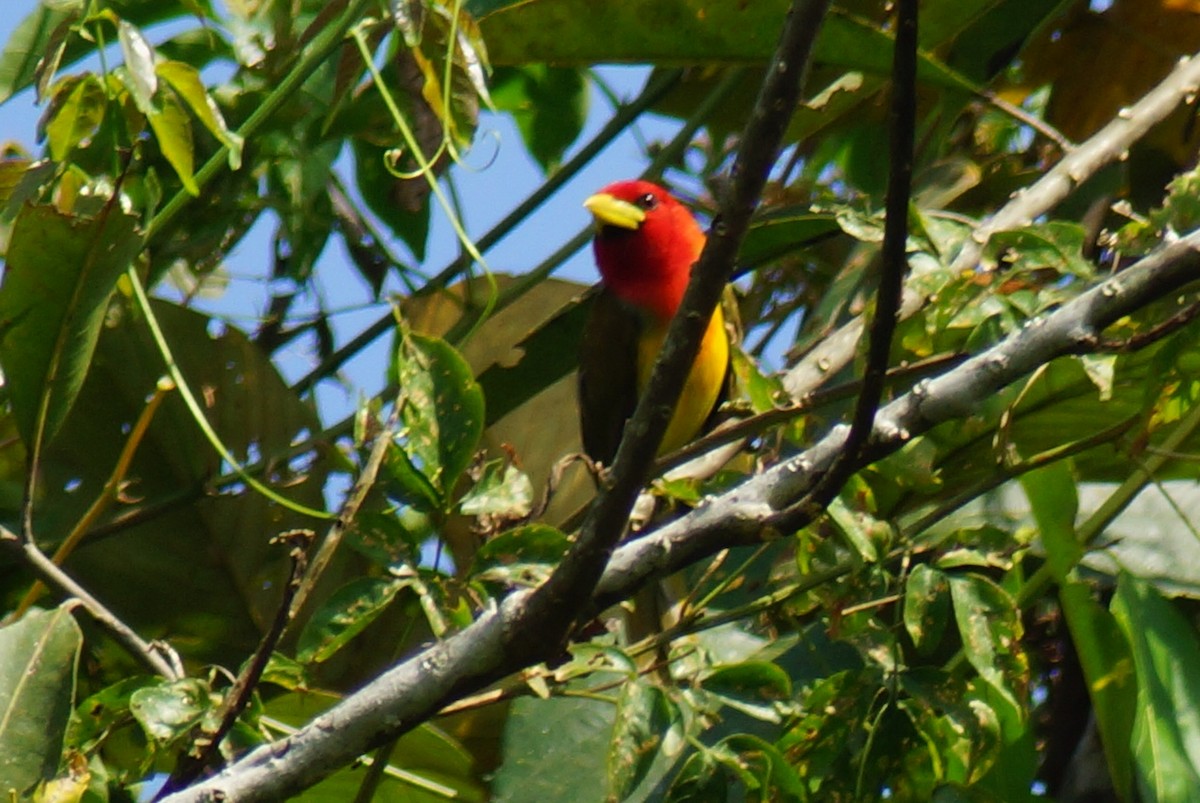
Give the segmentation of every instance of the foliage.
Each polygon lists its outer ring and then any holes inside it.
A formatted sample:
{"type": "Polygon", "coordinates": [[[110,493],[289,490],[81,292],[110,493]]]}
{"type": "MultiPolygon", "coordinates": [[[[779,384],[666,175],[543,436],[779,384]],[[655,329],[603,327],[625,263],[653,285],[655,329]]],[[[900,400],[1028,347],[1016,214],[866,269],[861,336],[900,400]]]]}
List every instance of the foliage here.
{"type": "MultiPolygon", "coordinates": [[[[189,784],[298,729],[353,730],[335,705],[406,657],[435,663],[430,646],[477,628],[564,563],[596,484],[579,463],[571,374],[588,300],[580,285],[550,275],[587,240],[535,210],[618,134],[654,113],[682,127],[677,142],[639,141],[649,169],[706,216],[715,212],[788,3],[376,0],[213,2],[206,0],[49,0],[31,8],[0,54],[0,103],[31,92],[41,108],[38,144],[0,143],[0,431],[0,793],[39,800],[124,800],[189,784]],[[497,116],[509,116],[545,183],[490,232],[471,239],[462,221],[512,196],[506,187],[479,198],[457,192],[462,174],[487,160],[466,152],[497,116]],[[253,292],[262,317],[250,325],[212,313],[204,299],[227,290],[229,253],[268,231],[273,261],[253,292]],[[515,225],[535,216],[557,255],[514,276],[493,274],[483,256],[515,225]],[[320,289],[359,278],[379,319],[349,331],[320,289]],[[619,100],[597,64],[647,64],[643,95],[619,100]],[[611,129],[581,142],[589,106],[609,100],[611,129]],[[377,338],[392,336],[386,360],[344,371],[377,338]],[[443,266],[427,258],[433,236],[451,236],[460,255],[443,266]],[[333,387],[362,401],[340,421],[321,394],[333,387]],[[288,383],[284,367],[299,349],[315,368],[288,383]]],[[[1038,357],[1036,370],[864,465],[809,527],[731,537],[649,589],[670,612],[638,636],[647,596],[596,612],[589,594],[571,602],[585,618],[553,661],[510,653],[427,703],[438,716],[397,717],[365,761],[315,765],[300,799],[465,800],[1081,800],[1097,790],[1123,801],[1200,798],[1196,538],[1180,480],[1195,480],[1200,421],[1195,287],[1166,288],[1067,355],[1038,357]]],[[[1122,119],[1200,40],[1193,4],[932,0],[921,5],[915,186],[910,201],[908,305],[892,346],[887,398],[916,398],[963,361],[1008,338],[1034,339],[1046,316],[1196,227],[1195,125],[1181,107],[1077,176],[1067,198],[977,242],[986,221],[1108,122],[1122,119]]],[[[715,511],[750,479],[802,452],[849,415],[867,350],[844,335],[871,312],[883,233],[893,22],[881,3],[845,0],[827,14],[782,155],[741,249],[738,302],[747,337],[734,365],[750,438],[738,457],[708,476],[657,478],[640,508],[642,537],[690,510],[715,511]]]]}

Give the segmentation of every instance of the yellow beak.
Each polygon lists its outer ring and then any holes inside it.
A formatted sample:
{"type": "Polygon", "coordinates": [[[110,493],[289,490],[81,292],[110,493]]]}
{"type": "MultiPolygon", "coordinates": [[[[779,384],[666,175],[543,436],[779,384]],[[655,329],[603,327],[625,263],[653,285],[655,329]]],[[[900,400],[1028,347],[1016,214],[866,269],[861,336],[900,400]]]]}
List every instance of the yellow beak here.
{"type": "Polygon", "coordinates": [[[583,202],[583,206],[591,212],[598,225],[609,225],[632,230],[636,230],[645,219],[646,215],[645,211],[632,203],[619,199],[607,193],[598,193],[589,197],[583,202]]]}

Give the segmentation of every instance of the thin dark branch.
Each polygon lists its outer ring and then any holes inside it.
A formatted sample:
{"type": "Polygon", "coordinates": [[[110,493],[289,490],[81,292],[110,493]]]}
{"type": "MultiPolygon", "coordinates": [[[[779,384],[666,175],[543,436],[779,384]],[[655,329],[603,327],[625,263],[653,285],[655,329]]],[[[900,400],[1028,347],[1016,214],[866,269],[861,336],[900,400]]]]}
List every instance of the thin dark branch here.
{"type": "Polygon", "coordinates": [[[632,506],[649,477],[654,458],[705,331],[731,275],[735,259],[771,169],[777,159],[785,129],[800,99],[802,84],[814,42],[828,5],[827,0],[795,0],[790,10],[777,48],[741,140],[741,146],[731,170],[731,184],[714,220],[680,308],[672,322],[651,379],[625,429],[607,485],[602,488],[583,523],[577,541],[548,580],[529,597],[523,629],[512,632],[513,643],[519,653],[551,656],[571,631],[576,617],[590,596],[615,545],[624,533],[632,506]]]}
{"type": "Polygon", "coordinates": [[[363,503],[374,484],[394,437],[401,409],[405,402],[406,392],[402,390],[396,399],[386,421],[376,436],[366,462],[342,504],[336,519],[329,529],[316,554],[309,564],[290,602],[285,630],[295,620],[338,549],[346,532],[353,524],[363,503]]]}
{"type": "MultiPolygon", "coordinates": [[[[839,400],[850,398],[862,391],[863,379],[855,379],[840,384],[812,391],[792,404],[765,411],[746,418],[730,421],[675,451],[665,455],[656,462],[652,473],[658,476],[700,455],[705,454],[721,446],[759,435],[767,430],[839,400]]],[[[968,356],[961,353],[947,353],[887,369],[886,379],[890,381],[900,379],[913,380],[961,363],[968,356]]]]}
{"type": "MultiPolygon", "coordinates": [[[[860,457],[872,433],[876,414],[883,397],[892,342],[900,309],[907,264],[908,207],[910,203],[916,118],[916,76],[918,33],[918,0],[898,0],[893,64],[892,99],[889,115],[889,176],[885,206],[886,212],[881,271],[869,336],[867,362],[862,384],[843,449],[821,481],[793,508],[809,521],[834,498],[857,469],[860,457]]],[[[778,518],[778,525],[785,531],[791,528],[786,515],[778,518]]]]}
{"type": "Polygon", "coordinates": [[[251,700],[254,691],[288,623],[292,599],[299,587],[307,566],[307,555],[315,536],[314,531],[303,529],[283,532],[270,540],[272,544],[290,544],[291,571],[273,621],[252,656],[224,696],[216,727],[203,730],[195,741],[194,752],[181,755],[174,771],[159,793],[161,797],[186,786],[212,767],[219,757],[219,747],[251,700]]]}

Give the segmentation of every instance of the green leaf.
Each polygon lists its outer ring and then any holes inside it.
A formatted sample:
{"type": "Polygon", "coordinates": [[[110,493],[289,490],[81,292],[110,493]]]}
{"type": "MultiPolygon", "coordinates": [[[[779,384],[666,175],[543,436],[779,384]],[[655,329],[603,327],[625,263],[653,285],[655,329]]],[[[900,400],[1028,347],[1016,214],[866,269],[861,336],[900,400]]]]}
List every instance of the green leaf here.
{"type": "Polygon", "coordinates": [[[778,801],[802,801],[808,798],[803,782],[784,754],[775,746],[758,737],[748,734],[736,734],[721,741],[715,754],[745,787],[750,799],[778,801]]]}
{"type": "Polygon", "coordinates": [[[131,24],[127,20],[121,19],[118,24],[118,36],[127,74],[125,82],[138,109],[148,116],[154,112],[153,100],[158,90],[158,78],[155,72],[155,55],[153,46],[148,42],[137,27],[131,24]]]}
{"type": "Polygon", "coordinates": [[[430,205],[426,199],[416,208],[411,208],[401,200],[401,181],[385,168],[386,149],[355,138],[352,142],[356,183],[368,208],[403,241],[418,262],[424,262],[430,223],[430,205]]]}
{"type": "Polygon", "coordinates": [[[950,614],[950,602],[946,574],[926,564],[917,564],[906,578],[903,614],[905,627],[918,651],[926,654],[936,648],[943,635],[950,614]]]}
{"type": "Polygon", "coordinates": [[[530,801],[573,801],[585,791],[584,800],[602,800],[606,786],[606,751],[615,718],[612,702],[578,697],[554,697],[549,699],[521,698],[513,702],[502,738],[502,760],[494,775],[492,790],[496,803],[524,803],[530,801]]]}
{"type": "Polygon", "coordinates": [[[39,3],[36,8],[20,22],[10,36],[0,56],[0,103],[6,100],[13,94],[26,86],[33,80],[39,61],[47,51],[52,37],[62,24],[77,16],[77,12],[73,14],[53,10],[39,3]]]}
{"type": "Polygon", "coordinates": [[[1093,263],[1082,256],[1086,233],[1080,225],[1058,221],[1053,221],[993,234],[985,245],[981,260],[982,268],[994,270],[1002,262],[1009,276],[1028,271],[1053,270],[1062,275],[1073,275],[1083,278],[1091,278],[1096,273],[1093,263]]]}
{"type": "Polygon", "coordinates": [[[162,682],[158,677],[135,675],[123,679],[92,694],[78,705],[67,729],[66,743],[71,749],[91,753],[114,730],[129,718],[130,698],[135,691],[162,682]]]}
{"type": "Polygon", "coordinates": [[[506,460],[498,459],[487,462],[482,468],[482,475],[460,500],[460,510],[465,516],[499,516],[509,518],[520,518],[528,515],[532,508],[533,487],[528,475],[506,460]]]}
{"type": "Polygon", "coordinates": [[[117,280],[141,248],[141,242],[135,231],[136,218],[124,213],[114,201],[96,219],[65,215],[49,206],[24,206],[14,222],[0,294],[0,359],[19,432],[27,447],[33,450],[52,438],[62,424],[83,384],[104,318],[107,303],[117,280]]]}
{"type": "Polygon", "coordinates": [[[1132,737],[1134,768],[1140,799],[1149,803],[1200,800],[1200,679],[1194,670],[1200,663],[1200,647],[1194,627],[1172,604],[1157,593],[1148,583],[1124,573],[1119,576],[1112,612],[1128,640],[1136,669],[1137,701],[1132,737]]]}
{"type": "Polygon", "coordinates": [[[196,678],[187,678],[173,682],[165,682],[135,690],[130,697],[130,711],[149,737],[157,742],[165,744],[185,735],[194,727],[200,724],[207,713],[215,708],[216,701],[206,683],[196,678]]]}
{"type": "Polygon", "coordinates": [[[403,389],[400,416],[402,427],[396,439],[404,458],[428,483],[435,493],[439,507],[446,508],[455,484],[470,462],[482,436],[485,412],[483,394],[466,362],[456,350],[440,338],[402,332],[397,339],[395,371],[397,385],[403,389]]]}
{"type": "Polygon", "coordinates": [[[867,562],[874,562],[878,560],[878,553],[875,543],[879,536],[878,528],[872,525],[878,523],[865,513],[851,510],[840,497],[833,500],[827,509],[830,523],[843,538],[859,555],[861,559],[867,562]]]}
{"type": "Polygon", "coordinates": [[[753,220],[739,252],[739,265],[756,266],[839,234],[842,230],[833,214],[812,212],[807,208],[777,208],[764,215],[753,220]]]}
{"type": "Polygon", "coordinates": [[[508,587],[520,585],[535,585],[541,582],[561,560],[571,545],[566,535],[552,527],[540,524],[533,524],[516,528],[500,534],[486,542],[475,555],[469,575],[479,580],[508,587]]]}
{"type": "Polygon", "coordinates": [[[949,575],[951,596],[965,656],[983,679],[992,686],[1013,706],[1022,711],[1029,672],[1027,660],[1020,646],[1023,629],[1019,613],[1011,596],[990,580],[978,574],[949,575]]]}
{"type": "Polygon", "coordinates": [[[32,610],[17,622],[0,629],[0,796],[19,798],[40,780],[53,778],[62,754],[64,736],[74,699],[77,666],[83,635],[70,612],[71,602],[52,610],[32,610]]]}
{"type": "Polygon", "coordinates": [[[433,535],[424,532],[430,524],[410,507],[396,513],[388,513],[377,511],[363,511],[357,516],[352,529],[347,532],[347,544],[380,566],[390,566],[394,564],[415,564],[419,562],[421,535],[433,535]]]}
{"type": "Polygon", "coordinates": [[[1133,787],[1133,756],[1131,752],[1131,738],[1136,718],[1141,710],[1135,690],[1134,663],[1129,644],[1113,614],[1099,605],[1093,597],[1092,589],[1082,582],[1069,582],[1059,588],[1059,599],[1084,675],[1101,739],[1111,780],[1121,799],[1130,799],[1133,787]]]}
{"type": "Polygon", "coordinates": [[[198,70],[191,65],[178,61],[163,61],[155,66],[155,73],[172,87],[207,129],[223,144],[229,148],[228,162],[230,170],[239,170],[241,163],[243,141],[241,137],[229,129],[222,113],[203,84],[198,70]]]}
{"type": "Polygon", "coordinates": [[[510,112],[530,153],[547,174],[557,169],[567,148],[579,137],[586,119],[588,100],[588,85],[582,69],[533,64],[514,67],[498,68],[493,74],[491,96],[497,110],[510,112]]]}
{"type": "Polygon", "coordinates": [[[608,791],[612,799],[621,800],[642,780],[660,752],[678,753],[681,738],[677,732],[681,727],[679,711],[666,697],[661,688],[632,680],[623,686],[619,697],[607,762],[608,791]]]}
{"type": "Polygon", "coordinates": [[[352,581],[335,592],[313,615],[298,638],[296,659],[303,663],[322,662],[330,658],[370,624],[390,606],[396,595],[406,585],[403,581],[389,577],[363,577],[352,581]]]}
{"type": "Polygon", "coordinates": [[[194,196],[199,195],[199,188],[194,179],[194,146],[190,119],[178,98],[173,92],[165,91],[160,96],[160,102],[147,113],[147,118],[154,133],[159,147],[164,156],[174,169],[187,191],[194,196]]]}
{"type": "Polygon", "coordinates": [[[1060,461],[1023,475],[1020,480],[1039,528],[1050,566],[1056,580],[1064,583],[1068,574],[1083,556],[1083,546],[1078,543],[1075,532],[1075,520],[1078,504],[1075,482],[1068,463],[1060,461]]]}
{"type": "Polygon", "coordinates": [[[792,683],[786,672],[774,663],[754,660],[717,667],[701,681],[704,690],[716,696],[725,704],[741,712],[760,720],[777,723],[781,721],[780,704],[792,699],[792,683]]]}
{"type": "Polygon", "coordinates": [[[90,73],[74,78],[66,79],[57,87],[44,129],[51,156],[55,161],[64,161],[75,147],[88,142],[99,130],[105,115],[107,97],[100,79],[90,73]]]}
{"type": "MultiPolygon", "coordinates": [[[[38,65],[44,54],[51,54],[55,66],[70,64],[95,51],[98,43],[95,37],[66,36],[65,25],[69,27],[78,16],[78,10],[73,3],[68,11],[63,11],[61,3],[55,3],[55,8],[40,2],[19,24],[8,40],[0,57],[0,103],[30,85],[38,74],[38,65]],[[66,42],[65,51],[58,53],[56,44],[64,38],[66,42]]],[[[180,3],[165,3],[160,0],[122,0],[120,7],[121,18],[130,24],[145,27],[164,21],[192,14],[215,19],[210,0],[186,0],[180,3]]],[[[201,31],[207,41],[212,39],[212,31],[201,31]]]]}

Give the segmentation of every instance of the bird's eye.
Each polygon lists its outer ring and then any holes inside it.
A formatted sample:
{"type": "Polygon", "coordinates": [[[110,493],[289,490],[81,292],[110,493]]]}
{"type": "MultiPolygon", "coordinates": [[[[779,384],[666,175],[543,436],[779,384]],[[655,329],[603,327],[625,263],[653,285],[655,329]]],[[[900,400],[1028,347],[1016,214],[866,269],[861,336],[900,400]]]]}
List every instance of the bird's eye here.
{"type": "Polygon", "coordinates": [[[644,210],[650,210],[654,208],[658,205],[658,199],[653,193],[646,193],[638,198],[635,202],[635,205],[644,210]]]}

